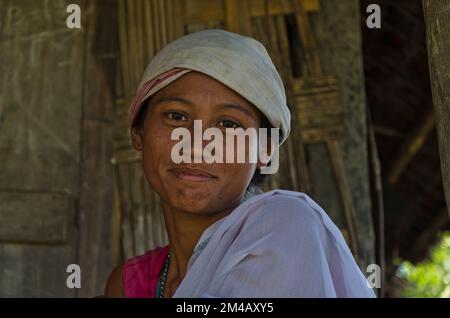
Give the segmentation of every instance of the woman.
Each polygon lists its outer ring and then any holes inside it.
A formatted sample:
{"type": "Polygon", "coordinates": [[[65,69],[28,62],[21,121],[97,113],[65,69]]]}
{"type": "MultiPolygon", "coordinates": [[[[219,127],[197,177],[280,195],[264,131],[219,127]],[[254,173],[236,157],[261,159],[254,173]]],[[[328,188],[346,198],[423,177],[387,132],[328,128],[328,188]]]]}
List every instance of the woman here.
{"type": "MultiPolygon", "coordinates": [[[[174,163],[172,150],[179,141],[172,138],[175,129],[184,128],[194,133],[194,120],[200,120],[204,128],[215,127],[227,136],[229,128],[255,129],[272,127],[280,130],[279,143],[285,141],[290,132],[290,113],[287,106],[283,84],[270,58],[262,44],[251,38],[221,30],[206,30],[182,37],[171,43],[158,53],[147,68],[136,96],[130,108],[130,125],[133,148],[143,153],[143,166],[146,178],[154,190],[159,194],[170,245],[130,259],[112,271],[104,295],[114,297],[373,297],[374,293],[368,286],[339,231],[322,209],[304,193],[280,190],[256,194],[253,181],[267,162],[246,162],[208,163],[201,161],[174,163]]],[[[236,146],[234,150],[248,153],[250,147],[240,148],[236,146]]],[[[268,135],[270,144],[276,146],[279,142],[268,135]]],[[[199,149],[191,149],[194,158],[199,149]]],[[[224,152],[231,151],[226,144],[224,152]]],[[[207,147],[202,141],[200,148],[207,147]]]]}

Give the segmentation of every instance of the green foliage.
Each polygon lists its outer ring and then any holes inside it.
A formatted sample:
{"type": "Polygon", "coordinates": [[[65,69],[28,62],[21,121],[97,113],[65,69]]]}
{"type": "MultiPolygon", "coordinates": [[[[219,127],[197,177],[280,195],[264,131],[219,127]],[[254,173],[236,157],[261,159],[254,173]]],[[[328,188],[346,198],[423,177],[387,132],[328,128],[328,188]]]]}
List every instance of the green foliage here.
{"type": "Polygon", "coordinates": [[[414,265],[408,261],[401,262],[399,269],[399,275],[407,280],[407,284],[401,293],[401,297],[419,297],[434,298],[441,297],[450,298],[450,231],[442,234],[439,244],[432,248],[429,260],[415,265],[414,265]]]}

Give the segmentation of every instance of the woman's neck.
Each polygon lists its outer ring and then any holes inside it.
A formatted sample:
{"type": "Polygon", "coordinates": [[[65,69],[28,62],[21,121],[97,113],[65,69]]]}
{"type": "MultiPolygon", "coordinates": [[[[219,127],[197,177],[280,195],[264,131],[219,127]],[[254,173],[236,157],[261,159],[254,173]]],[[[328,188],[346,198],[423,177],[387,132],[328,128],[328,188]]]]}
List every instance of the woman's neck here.
{"type": "Polygon", "coordinates": [[[197,215],[175,209],[164,202],[161,204],[164,216],[165,223],[168,235],[171,255],[169,269],[167,274],[166,283],[165,294],[172,295],[185,276],[188,263],[193,253],[195,247],[204,231],[211,225],[229,214],[239,205],[241,200],[225,210],[210,214],[197,215]]]}

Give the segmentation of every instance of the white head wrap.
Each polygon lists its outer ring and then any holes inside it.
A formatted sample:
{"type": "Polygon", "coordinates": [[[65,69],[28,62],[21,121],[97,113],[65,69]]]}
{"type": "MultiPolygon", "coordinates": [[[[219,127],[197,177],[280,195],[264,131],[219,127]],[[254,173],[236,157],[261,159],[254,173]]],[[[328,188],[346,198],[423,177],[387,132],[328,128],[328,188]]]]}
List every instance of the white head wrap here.
{"type": "Polygon", "coordinates": [[[183,36],[168,44],[156,55],[146,69],[135,98],[130,107],[129,124],[133,126],[143,102],[149,97],[181,76],[192,70],[200,72],[210,76],[232,89],[254,105],[268,120],[274,128],[279,128],[281,132],[280,137],[280,143],[284,142],[289,134],[291,117],[289,109],[286,103],[286,97],[283,83],[271,59],[264,46],[255,39],[219,29],[210,29],[183,36]]]}

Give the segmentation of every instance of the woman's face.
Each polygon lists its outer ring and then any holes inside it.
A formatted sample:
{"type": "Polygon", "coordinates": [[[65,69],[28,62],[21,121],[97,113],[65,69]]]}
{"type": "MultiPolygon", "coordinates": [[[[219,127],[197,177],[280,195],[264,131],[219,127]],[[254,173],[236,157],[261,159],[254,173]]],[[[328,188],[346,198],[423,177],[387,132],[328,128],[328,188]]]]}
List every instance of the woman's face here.
{"type": "MultiPolygon", "coordinates": [[[[218,213],[239,203],[255,171],[257,164],[248,162],[248,155],[245,163],[185,163],[175,164],[171,157],[172,147],[180,141],[171,139],[172,130],[181,126],[190,130],[192,143],[194,139],[194,120],[202,120],[202,127],[203,131],[210,127],[222,129],[225,142],[225,128],[259,128],[261,124],[262,114],[245,99],[231,89],[214,79],[201,73],[192,71],[182,76],[152,96],[142,129],[133,128],[132,133],[133,144],[136,150],[143,151],[143,162],[145,175],[148,181],[164,202],[175,209],[194,214],[211,214],[218,213]]],[[[203,146],[211,142],[204,141],[203,146]]],[[[245,148],[248,153],[248,143],[245,148]]]]}

